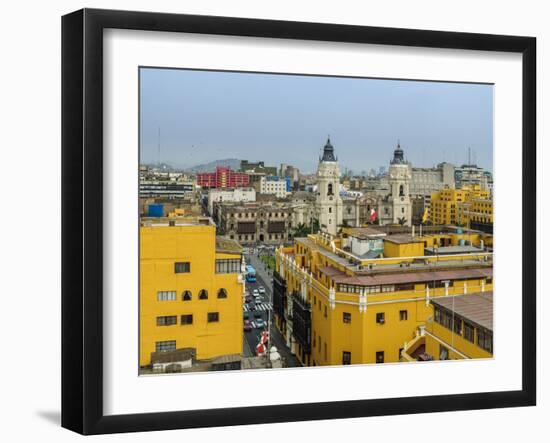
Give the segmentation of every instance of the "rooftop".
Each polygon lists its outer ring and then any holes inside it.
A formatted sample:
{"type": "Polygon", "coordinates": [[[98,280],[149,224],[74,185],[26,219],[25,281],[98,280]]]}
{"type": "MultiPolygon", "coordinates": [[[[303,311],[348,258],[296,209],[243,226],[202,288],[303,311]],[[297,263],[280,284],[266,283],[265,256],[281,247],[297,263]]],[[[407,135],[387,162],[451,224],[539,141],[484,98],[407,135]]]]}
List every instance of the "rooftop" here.
{"type": "Polygon", "coordinates": [[[384,240],[392,243],[401,244],[417,243],[421,243],[422,241],[416,238],[409,234],[393,234],[384,238],[384,240]]]}
{"type": "Polygon", "coordinates": [[[187,226],[197,226],[201,225],[208,226],[215,226],[211,218],[207,217],[197,216],[184,216],[180,217],[141,217],[140,222],[140,226],[145,227],[153,227],[174,226],[178,227],[187,226]]]}
{"type": "Polygon", "coordinates": [[[349,235],[357,238],[382,237],[386,237],[387,234],[385,232],[368,227],[355,227],[351,228],[345,228],[345,232],[349,235]]]}
{"type": "Polygon", "coordinates": [[[237,241],[217,236],[216,239],[216,252],[223,253],[238,254],[242,254],[243,249],[237,241]]]}
{"type": "Polygon", "coordinates": [[[454,312],[463,318],[491,331],[493,331],[493,291],[467,294],[458,296],[432,299],[431,303],[436,306],[440,306],[454,312]]]}

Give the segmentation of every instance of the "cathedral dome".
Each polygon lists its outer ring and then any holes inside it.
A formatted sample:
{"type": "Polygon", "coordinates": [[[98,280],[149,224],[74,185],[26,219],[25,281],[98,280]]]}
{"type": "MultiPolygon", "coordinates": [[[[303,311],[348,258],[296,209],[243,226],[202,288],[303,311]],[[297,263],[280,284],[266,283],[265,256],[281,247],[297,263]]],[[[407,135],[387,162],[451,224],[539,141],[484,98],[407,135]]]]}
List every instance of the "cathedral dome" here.
{"type": "Polygon", "coordinates": [[[404,158],[404,153],[400,146],[400,145],[399,141],[395,150],[394,149],[394,154],[393,159],[389,162],[392,164],[406,164],[406,162],[404,158]]]}
{"type": "Polygon", "coordinates": [[[322,161],[326,161],[335,162],[336,158],[334,154],[334,148],[330,141],[330,137],[328,137],[325,146],[324,145],[323,155],[320,160],[322,161]]]}

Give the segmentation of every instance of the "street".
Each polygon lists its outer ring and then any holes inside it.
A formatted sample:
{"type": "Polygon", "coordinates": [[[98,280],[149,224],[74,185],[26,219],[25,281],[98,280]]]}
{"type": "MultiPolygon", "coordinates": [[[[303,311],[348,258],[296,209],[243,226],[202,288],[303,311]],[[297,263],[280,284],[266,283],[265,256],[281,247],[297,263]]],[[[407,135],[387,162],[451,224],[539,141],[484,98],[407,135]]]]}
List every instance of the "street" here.
{"type": "Polygon", "coordinates": [[[248,332],[244,331],[244,356],[247,357],[256,355],[256,347],[259,342],[262,330],[267,330],[269,320],[271,319],[271,326],[270,330],[271,338],[271,342],[269,346],[275,346],[282,357],[286,367],[298,367],[302,365],[289,350],[283,338],[273,323],[272,310],[272,280],[264,264],[256,254],[245,254],[245,261],[256,269],[256,282],[246,282],[247,291],[253,299],[250,303],[243,305],[243,315],[249,319],[253,324],[252,330],[248,332]],[[262,286],[265,288],[265,294],[261,294],[254,299],[252,295],[254,290],[262,286]],[[262,328],[256,328],[256,319],[261,318],[265,326],[262,328]]]}

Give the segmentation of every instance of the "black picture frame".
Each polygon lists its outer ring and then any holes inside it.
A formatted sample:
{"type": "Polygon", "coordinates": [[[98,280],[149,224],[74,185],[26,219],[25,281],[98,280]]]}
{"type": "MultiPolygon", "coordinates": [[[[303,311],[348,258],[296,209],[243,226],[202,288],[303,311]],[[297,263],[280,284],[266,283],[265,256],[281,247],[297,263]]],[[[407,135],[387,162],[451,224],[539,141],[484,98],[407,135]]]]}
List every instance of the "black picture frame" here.
{"type": "Polygon", "coordinates": [[[536,405],[536,94],[536,38],[526,37],[402,29],[207,16],[83,9],[64,16],[62,20],[62,426],[82,434],[96,434],[295,421],[526,406],[536,405]],[[216,409],[106,416],[103,412],[103,347],[102,338],[103,194],[103,97],[103,30],[108,28],[293,39],[506,52],[522,54],[523,83],[522,112],[522,226],[523,249],[522,276],[522,390],[513,391],[316,403],[216,409]]]}

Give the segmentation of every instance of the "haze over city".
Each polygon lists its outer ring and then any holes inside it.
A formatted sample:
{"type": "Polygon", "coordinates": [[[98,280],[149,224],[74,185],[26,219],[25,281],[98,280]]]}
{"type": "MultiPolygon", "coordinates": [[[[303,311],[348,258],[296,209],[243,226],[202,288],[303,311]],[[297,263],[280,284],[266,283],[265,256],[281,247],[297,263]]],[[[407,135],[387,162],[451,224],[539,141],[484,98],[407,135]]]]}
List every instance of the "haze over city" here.
{"type": "Polygon", "coordinates": [[[186,168],[216,160],[229,158],[262,160],[271,165],[291,163],[305,173],[316,171],[318,157],[329,133],[342,169],[351,169],[356,173],[387,165],[399,139],[407,159],[415,166],[428,168],[444,160],[458,165],[468,162],[468,148],[472,148],[470,161],[492,172],[493,126],[493,85],[310,76],[143,68],[140,72],[140,163],[167,163],[175,167],[186,168]]]}

